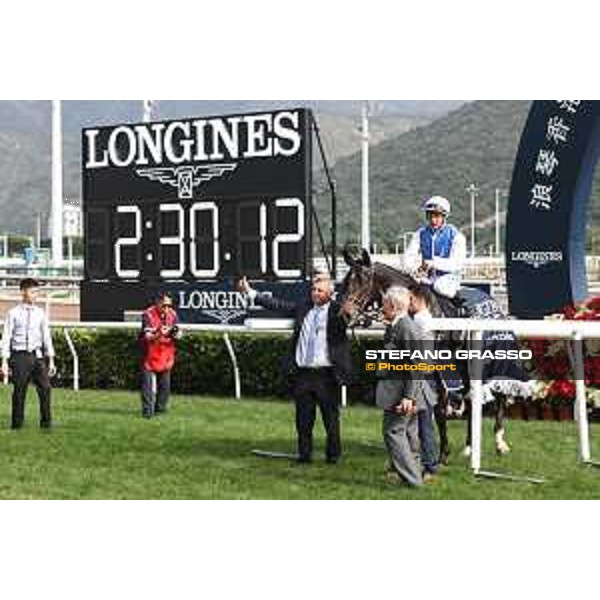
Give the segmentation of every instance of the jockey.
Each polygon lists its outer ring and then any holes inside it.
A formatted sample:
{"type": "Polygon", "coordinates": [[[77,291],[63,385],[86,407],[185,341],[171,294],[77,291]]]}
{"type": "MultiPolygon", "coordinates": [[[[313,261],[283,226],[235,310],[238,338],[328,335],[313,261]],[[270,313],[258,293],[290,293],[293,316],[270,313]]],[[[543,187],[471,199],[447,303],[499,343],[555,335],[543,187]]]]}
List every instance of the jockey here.
{"type": "Polygon", "coordinates": [[[415,273],[418,280],[422,283],[430,284],[436,293],[453,299],[460,288],[464,263],[466,259],[466,237],[455,227],[447,223],[446,219],[450,213],[450,202],[442,196],[433,196],[424,203],[422,207],[428,224],[418,229],[413,236],[404,256],[404,265],[407,270],[415,273]]]}

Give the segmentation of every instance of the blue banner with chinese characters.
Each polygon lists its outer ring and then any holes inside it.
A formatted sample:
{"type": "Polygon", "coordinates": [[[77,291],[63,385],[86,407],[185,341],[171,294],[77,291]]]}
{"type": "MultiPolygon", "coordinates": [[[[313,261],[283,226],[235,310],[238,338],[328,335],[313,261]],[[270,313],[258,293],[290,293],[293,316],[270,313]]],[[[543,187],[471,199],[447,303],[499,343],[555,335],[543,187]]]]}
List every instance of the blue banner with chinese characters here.
{"type": "Polygon", "coordinates": [[[506,240],[506,263],[510,313],[521,318],[539,318],[557,311],[569,304],[583,300],[587,295],[585,256],[586,211],[595,169],[600,152],[600,101],[570,100],[534,101],[521,140],[514,169],[508,206],[506,240]]]}

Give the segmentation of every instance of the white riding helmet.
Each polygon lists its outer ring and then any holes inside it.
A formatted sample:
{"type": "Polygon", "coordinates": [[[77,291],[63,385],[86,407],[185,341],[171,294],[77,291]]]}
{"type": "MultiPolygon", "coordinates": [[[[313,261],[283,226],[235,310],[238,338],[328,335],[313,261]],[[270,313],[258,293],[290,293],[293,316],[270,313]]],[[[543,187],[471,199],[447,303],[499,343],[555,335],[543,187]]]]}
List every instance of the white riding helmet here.
{"type": "Polygon", "coordinates": [[[422,208],[425,213],[430,212],[438,212],[442,214],[446,217],[449,215],[451,210],[450,203],[445,197],[439,196],[433,196],[424,202],[422,208]]]}

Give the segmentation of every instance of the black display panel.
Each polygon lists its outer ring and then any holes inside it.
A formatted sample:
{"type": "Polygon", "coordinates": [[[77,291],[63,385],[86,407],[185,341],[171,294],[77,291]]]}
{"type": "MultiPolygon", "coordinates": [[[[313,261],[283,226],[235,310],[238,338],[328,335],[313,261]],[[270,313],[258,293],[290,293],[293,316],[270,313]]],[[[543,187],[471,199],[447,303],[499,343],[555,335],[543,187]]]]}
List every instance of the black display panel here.
{"type": "MultiPolygon", "coordinates": [[[[177,286],[217,290],[244,275],[257,282],[290,284],[285,289],[304,289],[312,264],[311,194],[312,114],[305,108],[247,115],[237,115],[84,129],[82,135],[85,260],[81,312],[83,320],[121,320],[125,312],[147,301],[148,291],[167,287],[177,294],[177,286]],[[109,290],[131,289],[130,297],[137,301],[125,301],[126,295],[109,290]]],[[[204,322],[196,310],[181,316],[183,321],[204,322]]],[[[209,315],[206,322],[215,322],[209,315]]]]}

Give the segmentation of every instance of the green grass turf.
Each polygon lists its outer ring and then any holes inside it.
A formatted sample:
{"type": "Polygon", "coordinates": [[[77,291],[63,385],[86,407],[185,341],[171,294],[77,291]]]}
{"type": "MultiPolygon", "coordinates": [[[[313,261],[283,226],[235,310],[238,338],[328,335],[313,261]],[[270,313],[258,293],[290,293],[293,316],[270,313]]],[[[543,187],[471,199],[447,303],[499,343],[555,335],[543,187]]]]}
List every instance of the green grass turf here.
{"type": "MultiPolygon", "coordinates": [[[[485,421],[483,469],[546,477],[544,485],[474,479],[460,453],[465,428],[462,422],[450,423],[453,456],[437,482],[417,491],[387,485],[382,478],[386,459],[381,447],[379,411],[363,407],[351,407],[343,412],[344,459],[337,467],[323,463],[323,439],[321,422],[317,422],[315,464],[297,467],[286,460],[252,457],[252,448],[284,452],[294,452],[293,406],[284,402],[174,397],[170,414],[150,421],[141,420],[137,393],[54,390],[55,429],[48,435],[37,429],[37,399],[30,389],[25,428],[17,433],[8,429],[10,389],[3,386],[0,390],[0,498],[17,498],[258,499],[494,499],[600,498],[600,471],[577,464],[577,431],[574,423],[510,422],[506,430],[514,451],[507,457],[495,457],[491,422],[485,421]]],[[[592,427],[593,454],[600,457],[600,427],[592,427]]]]}

